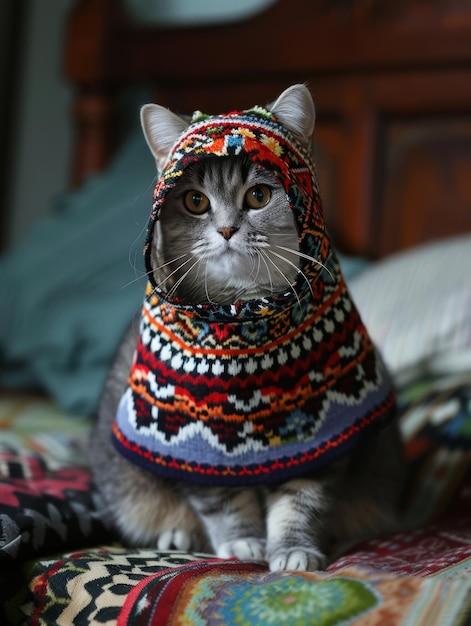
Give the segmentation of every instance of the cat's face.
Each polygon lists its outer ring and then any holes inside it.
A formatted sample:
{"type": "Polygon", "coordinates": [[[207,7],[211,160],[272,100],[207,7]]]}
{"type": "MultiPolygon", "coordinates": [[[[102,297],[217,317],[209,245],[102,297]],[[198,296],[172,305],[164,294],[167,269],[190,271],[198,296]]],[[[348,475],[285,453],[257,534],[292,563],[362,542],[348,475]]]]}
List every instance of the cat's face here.
{"type": "MultiPolygon", "coordinates": [[[[299,260],[309,258],[300,252],[298,244],[299,235],[285,189],[279,180],[269,171],[258,166],[242,152],[240,156],[220,155],[197,159],[193,165],[185,165],[174,186],[166,195],[163,209],[153,231],[150,253],[154,284],[169,295],[191,304],[212,302],[228,304],[241,300],[265,297],[295,289],[293,285],[299,273],[299,260]]],[[[288,89],[268,108],[278,121],[308,150],[311,146],[315,115],[312,98],[304,85],[295,85],[288,89]]],[[[189,122],[158,105],[146,105],[141,112],[142,125],[147,142],[156,159],[158,170],[163,171],[175,143],[187,129],[189,122]]]]}
{"type": "Polygon", "coordinates": [[[184,301],[193,303],[206,302],[229,303],[268,296],[291,289],[298,271],[298,236],[293,215],[284,188],[274,176],[261,169],[244,157],[215,157],[199,162],[185,172],[166,198],[166,210],[162,212],[154,240],[154,265],[159,283],[169,295],[175,295],[184,301]]]}

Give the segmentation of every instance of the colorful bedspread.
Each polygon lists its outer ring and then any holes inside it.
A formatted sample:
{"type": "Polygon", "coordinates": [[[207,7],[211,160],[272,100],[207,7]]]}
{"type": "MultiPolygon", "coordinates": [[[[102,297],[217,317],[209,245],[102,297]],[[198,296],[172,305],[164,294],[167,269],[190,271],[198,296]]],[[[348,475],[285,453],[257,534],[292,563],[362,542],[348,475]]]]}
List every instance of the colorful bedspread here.
{"type": "Polygon", "coordinates": [[[402,393],[402,426],[407,442],[409,473],[402,532],[362,543],[332,563],[325,573],[270,573],[264,562],[221,561],[209,555],[126,549],[117,544],[106,521],[98,513],[100,498],[93,488],[82,450],[90,424],[65,415],[48,402],[22,398],[0,398],[0,590],[4,604],[3,624],[71,625],[95,624],[148,626],[152,624],[257,626],[275,624],[337,626],[343,625],[436,626],[471,624],[471,380],[443,379],[416,384],[402,393]]]}

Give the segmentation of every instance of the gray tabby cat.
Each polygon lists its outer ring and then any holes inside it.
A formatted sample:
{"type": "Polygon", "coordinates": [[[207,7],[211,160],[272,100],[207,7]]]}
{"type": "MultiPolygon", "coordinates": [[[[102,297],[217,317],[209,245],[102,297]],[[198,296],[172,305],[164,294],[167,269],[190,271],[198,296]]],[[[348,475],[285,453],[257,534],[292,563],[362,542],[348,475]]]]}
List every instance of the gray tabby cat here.
{"type": "MultiPolygon", "coordinates": [[[[138,322],[134,321],[120,348],[104,389],[97,426],[91,441],[91,459],[95,480],[107,504],[107,511],[123,539],[131,545],[169,549],[214,551],[219,557],[236,557],[244,559],[267,559],[271,570],[312,570],[323,568],[341,546],[355,539],[384,531],[392,527],[402,474],[401,442],[395,421],[373,439],[324,469],[275,487],[231,488],[198,486],[161,479],[131,463],[116,451],[110,440],[110,431],[119,400],[126,385],[138,333],[138,322]]],[[[284,188],[242,157],[205,159],[185,172],[166,200],[172,208],[163,212],[157,227],[152,250],[156,283],[170,295],[176,295],[187,303],[207,302],[228,303],[262,297],[291,289],[299,270],[298,234],[284,188]]],[[[267,108],[306,146],[311,146],[315,115],[312,99],[304,85],[293,85],[267,108]]],[[[170,149],[189,123],[159,105],[146,105],[142,110],[142,124],[147,142],[156,160],[158,170],[163,169],[170,149]]]]}

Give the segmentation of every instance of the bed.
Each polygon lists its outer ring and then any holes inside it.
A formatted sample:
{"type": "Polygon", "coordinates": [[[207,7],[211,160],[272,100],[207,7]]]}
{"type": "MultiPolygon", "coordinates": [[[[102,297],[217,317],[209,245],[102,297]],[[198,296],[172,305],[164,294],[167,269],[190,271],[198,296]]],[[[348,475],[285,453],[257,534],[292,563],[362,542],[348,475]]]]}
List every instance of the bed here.
{"type": "Polygon", "coordinates": [[[462,625],[471,623],[471,180],[471,11],[465,2],[405,0],[391,4],[359,0],[279,0],[252,17],[225,25],[162,29],[135,21],[127,4],[115,0],[78,0],[71,5],[64,54],[64,74],[76,89],[70,122],[76,130],[71,190],[59,199],[54,213],[0,259],[0,566],[1,624],[134,624],[189,624],[462,625]],[[145,284],[141,254],[155,171],[136,121],[139,105],[152,99],[185,114],[196,109],[214,112],[268,102],[293,82],[307,82],[317,106],[315,148],[326,219],[354,299],[396,382],[409,471],[399,532],[355,544],[321,573],[269,572],[264,562],[224,561],[207,554],[131,549],[120,544],[103,512],[86,463],[87,440],[105,375],[121,336],[140,302],[145,284]]]}

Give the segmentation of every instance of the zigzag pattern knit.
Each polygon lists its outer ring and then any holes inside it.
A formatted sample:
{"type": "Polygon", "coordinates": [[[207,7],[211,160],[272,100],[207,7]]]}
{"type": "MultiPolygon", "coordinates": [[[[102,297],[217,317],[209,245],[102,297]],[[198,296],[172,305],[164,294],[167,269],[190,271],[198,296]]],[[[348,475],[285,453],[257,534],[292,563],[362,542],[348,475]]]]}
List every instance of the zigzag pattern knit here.
{"type": "Polygon", "coordinates": [[[267,298],[225,305],[203,304],[191,306],[167,297],[151,279],[143,306],[141,331],[127,389],[120,402],[112,434],[115,446],[125,457],[144,468],[165,477],[215,485],[245,485],[277,482],[310,472],[351,449],[394,415],[395,398],[383,365],[349,295],[323,223],[315,167],[309,154],[270,112],[259,108],[212,117],[198,115],[176,144],[156,187],[145,252],[147,270],[152,270],[150,249],[156,220],[165,208],[165,197],[188,166],[205,158],[246,153],[257,166],[269,171],[283,183],[298,227],[301,252],[318,260],[318,264],[305,258],[300,266],[310,285],[300,275],[296,284],[297,297],[292,290],[267,298]]]}

